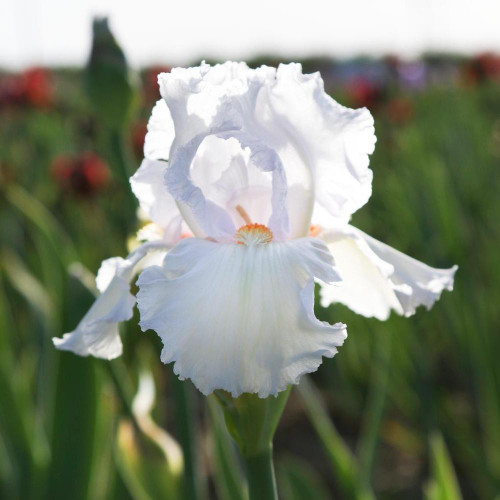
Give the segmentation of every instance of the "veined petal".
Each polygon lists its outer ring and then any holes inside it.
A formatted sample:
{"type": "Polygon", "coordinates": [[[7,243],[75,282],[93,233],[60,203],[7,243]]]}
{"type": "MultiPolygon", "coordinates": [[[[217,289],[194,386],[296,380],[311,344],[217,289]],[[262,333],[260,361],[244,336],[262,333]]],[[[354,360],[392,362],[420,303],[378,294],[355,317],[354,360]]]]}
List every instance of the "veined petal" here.
{"type": "Polygon", "coordinates": [[[300,160],[308,168],[313,178],[315,203],[312,223],[325,225],[334,218],[339,221],[347,222],[351,214],[367,202],[371,194],[372,172],[369,168],[369,155],[373,152],[376,140],[373,119],[369,111],[365,108],[355,110],[344,107],[325,93],[323,81],[319,73],[303,74],[301,64],[280,65],[277,71],[276,82],[272,88],[269,99],[269,104],[280,130],[286,131],[288,150],[279,152],[286,167],[287,176],[293,181],[292,169],[296,172],[300,171],[300,160]],[[286,158],[293,149],[294,157],[286,158]]]}
{"type": "Polygon", "coordinates": [[[350,225],[334,230],[324,231],[319,237],[324,240],[335,259],[343,284],[338,287],[323,285],[321,291],[321,304],[325,307],[334,302],[343,303],[355,312],[368,317],[375,317],[381,320],[388,319],[391,309],[400,315],[409,316],[415,313],[417,307],[423,305],[429,310],[444,290],[452,290],[457,265],[449,269],[435,269],[404,254],[378,241],[350,225]]]}
{"type": "Polygon", "coordinates": [[[64,334],[62,338],[53,338],[53,342],[56,348],[73,352],[81,356],[92,356],[109,360],[120,356],[122,352],[122,346],[118,327],[120,322],[129,320],[132,316],[136,299],[130,292],[130,283],[141,262],[148,253],[154,251],[165,251],[167,247],[164,242],[154,242],[141,245],[125,259],[116,257],[103,261],[96,279],[97,286],[101,293],[74,330],[64,334]]]}
{"type": "Polygon", "coordinates": [[[289,385],[297,383],[302,374],[316,370],[324,356],[332,357],[347,335],[344,324],[329,325],[316,319],[313,312],[314,277],[330,283],[338,279],[331,256],[323,242],[309,238],[255,245],[222,244],[194,238],[181,241],[166,257],[163,266],[154,266],[144,270],[139,279],[138,305],[141,317],[141,329],[154,329],[162,339],[164,346],[161,358],[164,363],[174,362],[174,371],[183,379],[190,378],[202,393],[208,394],[217,389],[223,389],[236,396],[244,392],[258,393],[260,397],[275,395],[289,385]]]}

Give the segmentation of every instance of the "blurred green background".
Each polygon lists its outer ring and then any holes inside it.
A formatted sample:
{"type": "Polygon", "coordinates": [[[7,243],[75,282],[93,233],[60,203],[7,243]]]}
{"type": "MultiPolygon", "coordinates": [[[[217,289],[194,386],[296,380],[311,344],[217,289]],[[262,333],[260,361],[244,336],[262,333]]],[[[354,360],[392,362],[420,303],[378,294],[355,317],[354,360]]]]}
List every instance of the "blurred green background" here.
{"type": "MultiPolygon", "coordinates": [[[[391,317],[386,323],[357,316],[341,305],[316,309],[320,319],[348,324],[349,337],[337,356],[294,389],[275,438],[275,457],[281,498],[286,500],[337,499],[500,499],[500,57],[484,54],[471,59],[432,55],[410,63],[395,58],[340,61],[321,59],[302,60],[305,72],[321,71],[327,91],[340,102],[351,107],[367,106],[374,115],[378,142],[370,165],[374,171],[373,198],[353,217],[353,223],[371,235],[436,268],[459,264],[454,291],[444,293],[431,312],[421,310],[412,318],[391,317]]],[[[180,383],[159,359],[161,344],[154,332],[141,333],[135,319],[123,326],[124,356],[111,362],[84,358],[54,350],[50,338],[72,330],[93,301],[93,275],[104,258],[127,254],[127,244],[139,226],[127,178],[140,164],[147,119],[158,94],[155,75],[169,67],[148,68],[139,75],[130,74],[124,56],[105,27],[96,25],[92,57],[86,70],[35,68],[20,74],[0,74],[0,499],[244,499],[246,495],[241,464],[214,402],[198,393],[189,382],[180,383]]],[[[282,62],[270,56],[248,62],[252,66],[282,62]]]]}

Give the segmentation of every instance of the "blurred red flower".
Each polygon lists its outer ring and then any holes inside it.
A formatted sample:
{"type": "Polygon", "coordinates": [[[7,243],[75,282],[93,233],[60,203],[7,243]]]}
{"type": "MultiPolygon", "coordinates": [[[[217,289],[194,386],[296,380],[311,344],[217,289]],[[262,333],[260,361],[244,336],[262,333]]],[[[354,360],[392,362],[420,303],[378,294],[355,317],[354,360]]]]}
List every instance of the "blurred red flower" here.
{"type": "Polygon", "coordinates": [[[20,104],[22,101],[23,91],[22,86],[19,75],[6,75],[0,79],[0,107],[7,107],[5,106],[20,104]]]}
{"type": "Polygon", "coordinates": [[[90,152],[85,152],[78,156],[60,155],[54,159],[50,168],[51,174],[63,190],[75,195],[85,197],[91,196],[103,188],[108,184],[110,177],[110,171],[106,163],[99,157],[95,154],[90,152]]]}
{"type": "Polygon", "coordinates": [[[406,123],[412,119],[414,114],[414,106],[411,100],[407,98],[403,97],[396,97],[387,102],[386,112],[388,117],[393,123],[398,124],[402,124],[406,123]]]}
{"type": "Polygon", "coordinates": [[[164,65],[156,65],[146,70],[144,77],[144,91],[147,103],[151,103],[154,102],[160,98],[158,83],[158,75],[163,72],[168,73],[171,71],[171,67],[164,65]]]}
{"type": "Polygon", "coordinates": [[[464,83],[473,85],[488,80],[500,80],[500,56],[492,53],[483,53],[473,58],[464,65],[463,72],[464,83]]]}
{"type": "Polygon", "coordinates": [[[147,131],[147,125],[146,121],[137,122],[132,126],[131,135],[132,148],[137,159],[142,159],[144,156],[144,146],[145,138],[147,131]]]}
{"type": "Polygon", "coordinates": [[[22,73],[15,75],[8,75],[3,77],[0,81],[0,106],[17,105],[24,105],[39,108],[51,107],[53,100],[53,83],[51,73],[46,69],[39,67],[35,67],[26,70],[22,73]]]}
{"type": "Polygon", "coordinates": [[[371,110],[379,104],[382,99],[382,93],[380,88],[369,80],[362,77],[357,77],[350,81],[347,87],[347,93],[350,105],[356,108],[365,107],[371,110]]]}
{"type": "Polygon", "coordinates": [[[32,68],[27,70],[22,74],[24,95],[27,103],[35,107],[49,107],[53,101],[53,93],[52,76],[45,68],[32,68]]]}

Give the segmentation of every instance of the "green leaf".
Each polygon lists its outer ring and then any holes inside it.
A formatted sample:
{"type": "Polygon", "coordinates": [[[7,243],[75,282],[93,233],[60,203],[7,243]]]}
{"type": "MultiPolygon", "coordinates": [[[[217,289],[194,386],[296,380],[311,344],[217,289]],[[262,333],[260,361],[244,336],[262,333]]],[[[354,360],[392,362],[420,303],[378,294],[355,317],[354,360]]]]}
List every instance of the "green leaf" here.
{"type": "Polygon", "coordinates": [[[197,450],[198,446],[193,406],[194,396],[194,387],[188,382],[180,380],[175,373],[172,379],[174,393],[175,409],[175,417],[179,441],[183,450],[184,460],[183,497],[187,500],[198,500],[204,497],[204,486],[203,479],[199,471],[200,470],[197,450]]]}
{"type": "Polygon", "coordinates": [[[328,500],[330,496],[318,473],[304,460],[289,456],[281,460],[278,469],[278,476],[279,482],[282,488],[284,500],[328,500]]]}
{"type": "Polygon", "coordinates": [[[28,269],[20,258],[13,252],[7,249],[2,249],[0,254],[1,264],[4,271],[11,284],[45,320],[48,324],[53,321],[54,307],[50,295],[43,285],[38,280],[28,269]]]}
{"type": "MultiPolygon", "coordinates": [[[[52,500],[71,498],[73,500],[86,500],[91,481],[93,455],[95,450],[96,428],[97,416],[99,412],[99,399],[101,379],[95,368],[97,361],[91,357],[83,358],[68,352],[58,352],[55,359],[58,363],[55,381],[55,399],[52,414],[52,427],[49,432],[50,438],[51,457],[46,484],[45,498],[52,500]]],[[[62,332],[70,332],[76,325],[94,299],[76,280],[69,279],[65,284],[62,308],[63,317],[62,332]]]]}
{"type": "Polygon", "coordinates": [[[461,495],[459,486],[452,462],[442,435],[436,431],[430,438],[430,448],[432,467],[432,474],[426,489],[426,499],[431,500],[461,500],[461,495]]]}
{"type": "Polygon", "coordinates": [[[389,385],[391,350],[391,336],[392,332],[389,330],[378,337],[374,344],[374,349],[370,381],[370,388],[367,402],[363,414],[363,424],[358,446],[359,476],[361,480],[368,488],[371,482],[371,477],[376,454],[376,450],[379,439],[381,425],[385,407],[387,393],[389,385]]]}
{"type": "Polygon", "coordinates": [[[94,447],[95,424],[97,408],[97,394],[93,359],[77,357],[71,353],[61,353],[57,381],[57,387],[53,427],[53,436],[51,445],[52,457],[47,485],[46,498],[52,500],[62,499],[85,500],[90,482],[91,465],[94,447]]]}
{"type": "Polygon", "coordinates": [[[5,488],[17,494],[12,498],[28,498],[32,489],[32,481],[37,458],[36,442],[33,438],[34,431],[31,417],[34,413],[27,394],[21,392],[12,379],[12,372],[7,372],[4,365],[0,364],[0,432],[2,436],[2,447],[8,460],[9,475],[5,477],[5,488]]]}
{"type": "Polygon", "coordinates": [[[134,497],[138,499],[165,499],[177,500],[180,496],[181,481],[183,470],[183,458],[182,451],[178,443],[163,429],[154,422],[150,414],[153,408],[155,400],[155,390],[154,383],[151,373],[145,371],[140,374],[138,392],[132,404],[133,412],[135,419],[122,419],[119,424],[117,435],[117,444],[115,456],[124,482],[134,497]]]}
{"type": "Polygon", "coordinates": [[[21,186],[11,185],[6,190],[6,199],[33,224],[45,236],[61,259],[61,261],[65,266],[75,261],[79,261],[77,252],[71,240],[58,221],[43,204],[21,186]]]}
{"type": "Polygon", "coordinates": [[[176,500],[181,497],[180,492],[180,476],[172,470],[161,447],[157,443],[138,433],[131,421],[127,419],[123,419],[118,426],[115,455],[115,459],[124,482],[132,496],[137,499],[149,499],[176,500]]]}
{"type": "Polygon", "coordinates": [[[365,499],[370,499],[374,498],[373,494],[366,486],[358,482],[358,476],[359,474],[358,465],[354,456],[344,441],[332,422],[317,390],[308,377],[304,376],[298,386],[298,391],[302,399],[303,406],[315,431],[318,435],[331,463],[335,477],[338,482],[341,489],[346,494],[348,498],[365,499]]]}
{"type": "Polygon", "coordinates": [[[207,397],[207,403],[211,418],[212,426],[213,450],[213,465],[215,478],[215,483],[219,497],[223,500],[245,500],[247,497],[243,474],[239,462],[239,458],[236,452],[235,446],[225,428],[224,421],[224,417],[221,410],[213,397],[207,397]]]}

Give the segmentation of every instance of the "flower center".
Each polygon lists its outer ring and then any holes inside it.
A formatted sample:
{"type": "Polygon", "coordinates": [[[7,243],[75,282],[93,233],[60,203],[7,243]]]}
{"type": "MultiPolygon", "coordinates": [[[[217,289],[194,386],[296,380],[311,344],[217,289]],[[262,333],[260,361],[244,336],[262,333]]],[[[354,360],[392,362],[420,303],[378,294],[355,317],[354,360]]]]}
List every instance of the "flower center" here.
{"type": "Polygon", "coordinates": [[[234,235],[234,239],[236,243],[248,246],[257,245],[262,245],[271,242],[273,238],[273,234],[270,229],[266,226],[261,224],[253,223],[252,224],[248,224],[239,228],[234,235]]]}
{"type": "Polygon", "coordinates": [[[249,246],[266,244],[272,241],[273,237],[273,234],[267,226],[252,222],[247,212],[241,205],[236,205],[236,210],[240,216],[247,224],[237,230],[234,236],[234,240],[238,244],[249,246]]]}
{"type": "Polygon", "coordinates": [[[311,225],[309,229],[309,237],[317,237],[323,230],[323,228],[319,225],[311,225]]]}

